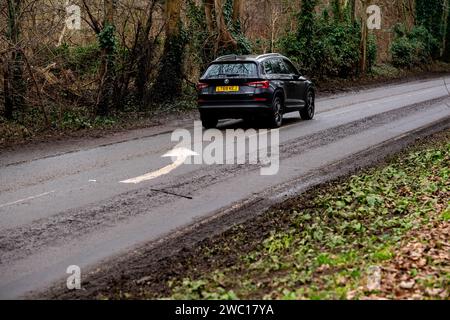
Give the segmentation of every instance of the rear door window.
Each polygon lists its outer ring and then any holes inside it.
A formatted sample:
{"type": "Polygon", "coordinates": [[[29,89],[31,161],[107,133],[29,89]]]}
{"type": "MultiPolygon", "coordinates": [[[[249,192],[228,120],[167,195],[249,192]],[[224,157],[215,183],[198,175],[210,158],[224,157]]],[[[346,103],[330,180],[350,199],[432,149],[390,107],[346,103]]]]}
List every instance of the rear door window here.
{"type": "Polygon", "coordinates": [[[270,75],[274,74],[273,66],[272,64],[272,60],[266,60],[265,62],[264,60],[263,67],[264,65],[264,70],[265,74],[270,75]]]}
{"type": "Polygon", "coordinates": [[[258,78],[257,65],[254,63],[231,63],[229,64],[214,64],[209,67],[204,76],[204,78],[208,79],[227,78],[258,78]]]}
{"type": "Polygon", "coordinates": [[[289,74],[296,75],[300,74],[299,73],[292,63],[287,60],[283,60],[283,61],[285,65],[288,70],[289,74]]]}
{"type": "Polygon", "coordinates": [[[291,73],[288,67],[283,59],[277,59],[277,64],[279,65],[281,72],[279,73],[287,75],[291,74],[291,73]]]}
{"type": "Polygon", "coordinates": [[[289,74],[289,70],[287,68],[284,64],[282,59],[281,59],[275,58],[277,59],[272,59],[266,60],[263,64],[264,66],[264,70],[267,75],[276,75],[289,74]]]}
{"type": "Polygon", "coordinates": [[[279,59],[272,59],[270,60],[271,62],[274,75],[275,74],[283,74],[283,69],[279,59]]]}

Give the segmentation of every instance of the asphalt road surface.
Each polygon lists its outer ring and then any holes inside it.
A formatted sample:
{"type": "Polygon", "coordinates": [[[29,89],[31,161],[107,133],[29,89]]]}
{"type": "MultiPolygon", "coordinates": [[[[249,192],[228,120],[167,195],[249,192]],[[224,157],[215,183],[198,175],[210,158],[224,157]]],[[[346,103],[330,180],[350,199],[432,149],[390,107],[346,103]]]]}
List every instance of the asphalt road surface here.
{"type": "MultiPolygon", "coordinates": [[[[450,123],[450,77],[433,79],[392,85],[350,93],[341,94],[318,99],[316,119],[312,121],[301,121],[297,113],[286,115],[286,123],[280,130],[280,171],[274,176],[262,176],[260,170],[263,164],[253,165],[174,165],[172,159],[161,157],[173,149],[176,143],[171,141],[171,132],[176,126],[160,128],[148,135],[131,137],[127,140],[97,145],[89,142],[75,146],[45,146],[28,151],[2,152],[0,159],[0,299],[21,297],[29,292],[43,289],[57,281],[65,282],[67,266],[78,265],[84,270],[110,257],[131,251],[140,244],[158,239],[231,207],[236,207],[245,200],[292,180],[320,170],[358,153],[389,141],[394,141],[419,129],[450,123]],[[138,177],[139,183],[121,183],[138,177]],[[156,172],[149,181],[145,175],[156,172]]],[[[221,123],[221,130],[242,127],[238,121],[221,123]]],[[[193,122],[184,122],[184,128],[193,131],[193,122]]]]}

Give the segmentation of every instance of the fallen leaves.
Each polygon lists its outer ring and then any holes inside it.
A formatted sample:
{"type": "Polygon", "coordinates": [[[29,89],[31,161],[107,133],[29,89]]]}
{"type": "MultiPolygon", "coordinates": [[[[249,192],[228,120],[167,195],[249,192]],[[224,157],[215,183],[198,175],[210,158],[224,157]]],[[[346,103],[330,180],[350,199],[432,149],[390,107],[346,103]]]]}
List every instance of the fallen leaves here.
{"type": "Polygon", "coordinates": [[[415,280],[410,280],[412,281],[404,281],[400,283],[400,288],[405,289],[407,289],[408,290],[413,288],[415,284],[415,280]]]}
{"type": "Polygon", "coordinates": [[[384,297],[398,299],[411,299],[415,300],[428,298],[439,299],[449,299],[450,250],[446,242],[450,239],[450,223],[436,220],[433,224],[425,228],[411,231],[398,249],[393,259],[385,263],[382,267],[383,271],[381,285],[379,294],[367,295],[372,298],[384,297]]]}

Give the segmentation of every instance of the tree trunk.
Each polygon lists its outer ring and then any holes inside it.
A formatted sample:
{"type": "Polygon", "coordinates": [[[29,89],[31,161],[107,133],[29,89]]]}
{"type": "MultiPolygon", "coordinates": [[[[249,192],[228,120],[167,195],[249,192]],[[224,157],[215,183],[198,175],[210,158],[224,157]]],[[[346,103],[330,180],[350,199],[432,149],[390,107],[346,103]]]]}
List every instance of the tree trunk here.
{"type": "Polygon", "coordinates": [[[334,0],[334,7],[335,11],[334,13],[335,15],[334,19],[342,22],[344,18],[344,8],[345,10],[346,3],[344,3],[344,0],[334,0]]]}
{"type": "Polygon", "coordinates": [[[447,43],[448,22],[449,18],[449,4],[450,0],[444,0],[443,3],[443,8],[442,27],[442,48],[440,54],[440,58],[445,58],[444,55],[446,51],[447,43]]]}
{"type": "Polygon", "coordinates": [[[183,57],[186,41],[184,37],[181,33],[182,29],[181,10],[182,0],[166,0],[166,6],[165,15],[166,19],[165,40],[163,56],[161,63],[161,67],[156,82],[156,86],[152,89],[153,97],[153,101],[157,102],[170,101],[178,97],[182,94],[182,89],[183,73],[182,69],[183,65],[183,57]]]}
{"type": "Polygon", "coordinates": [[[114,62],[115,48],[115,32],[114,17],[115,9],[114,0],[104,0],[104,17],[103,28],[98,36],[100,39],[100,44],[102,51],[102,58],[100,86],[97,107],[97,115],[102,116],[108,116],[112,102],[112,98],[114,93],[114,70],[115,66],[114,62]]]}
{"type": "Polygon", "coordinates": [[[367,19],[366,15],[367,5],[366,0],[362,0],[361,3],[361,37],[360,52],[361,56],[360,63],[360,72],[364,74],[367,72],[367,52],[368,36],[367,19]]]}
{"type": "Polygon", "coordinates": [[[233,2],[233,6],[232,19],[234,24],[236,25],[240,23],[243,14],[244,6],[244,0],[234,0],[233,2]]]}
{"type": "Polygon", "coordinates": [[[224,6],[223,0],[214,0],[215,11],[215,15],[217,28],[218,36],[215,49],[216,54],[218,54],[219,50],[222,49],[226,50],[229,49],[233,50],[237,49],[237,42],[232,36],[227,27],[224,16],[223,11],[223,4],[224,6]]]}
{"type": "Polygon", "coordinates": [[[7,53],[4,62],[4,82],[5,116],[8,120],[13,118],[14,110],[19,110],[23,111],[25,107],[25,101],[26,87],[23,74],[23,58],[22,51],[15,47],[19,44],[21,31],[19,18],[22,4],[21,0],[7,0],[7,13],[8,25],[6,35],[10,43],[10,52],[7,53]]]}
{"type": "Polygon", "coordinates": [[[350,7],[351,20],[353,23],[356,22],[356,0],[349,0],[349,2],[348,4],[350,7]]]}
{"type": "Polygon", "coordinates": [[[204,0],[204,7],[206,19],[206,23],[209,34],[213,34],[215,30],[214,25],[214,12],[213,14],[214,8],[214,0],[204,0]]]}
{"type": "Polygon", "coordinates": [[[181,17],[181,9],[182,1],[178,0],[166,0],[166,35],[169,39],[171,37],[175,37],[179,36],[181,29],[180,31],[181,17]]]}
{"type": "Polygon", "coordinates": [[[149,7],[145,24],[143,28],[139,27],[138,29],[139,35],[137,41],[137,51],[136,58],[137,62],[136,79],[136,98],[140,102],[141,108],[147,106],[149,102],[149,93],[147,88],[148,84],[152,57],[151,56],[153,50],[151,41],[149,40],[149,36],[153,23],[153,16],[154,8],[157,2],[158,1],[154,0],[149,7]]]}
{"type": "Polygon", "coordinates": [[[444,43],[445,41],[443,56],[443,60],[447,62],[450,62],[450,0],[448,0],[447,3],[447,18],[445,24],[445,30],[444,43]]]}
{"type": "Polygon", "coordinates": [[[10,68],[8,59],[5,59],[3,63],[4,87],[4,98],[5,110],[4,115],[6,119],[11,120],[13,119],[14,103],[13,95],[14,97],[14,95],[11,89],[11,87],[10,68]]]}

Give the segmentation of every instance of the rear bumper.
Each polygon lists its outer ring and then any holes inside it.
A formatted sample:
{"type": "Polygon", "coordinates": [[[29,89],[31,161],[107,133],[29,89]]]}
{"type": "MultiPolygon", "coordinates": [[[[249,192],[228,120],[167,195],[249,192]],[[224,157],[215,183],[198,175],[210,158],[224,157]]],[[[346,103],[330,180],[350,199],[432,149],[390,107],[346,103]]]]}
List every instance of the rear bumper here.
{"type": "Polygon", "coordinates": [[[259,104],[241,104],[219,105],[215,104],[213,105],[201,104],[198,108],[202,116],[206,116],[215,117],[219,119],[240,119],[246,117],[265,115],[269,114],[271,110],[271,106],[263,103],[259,104]]]}

